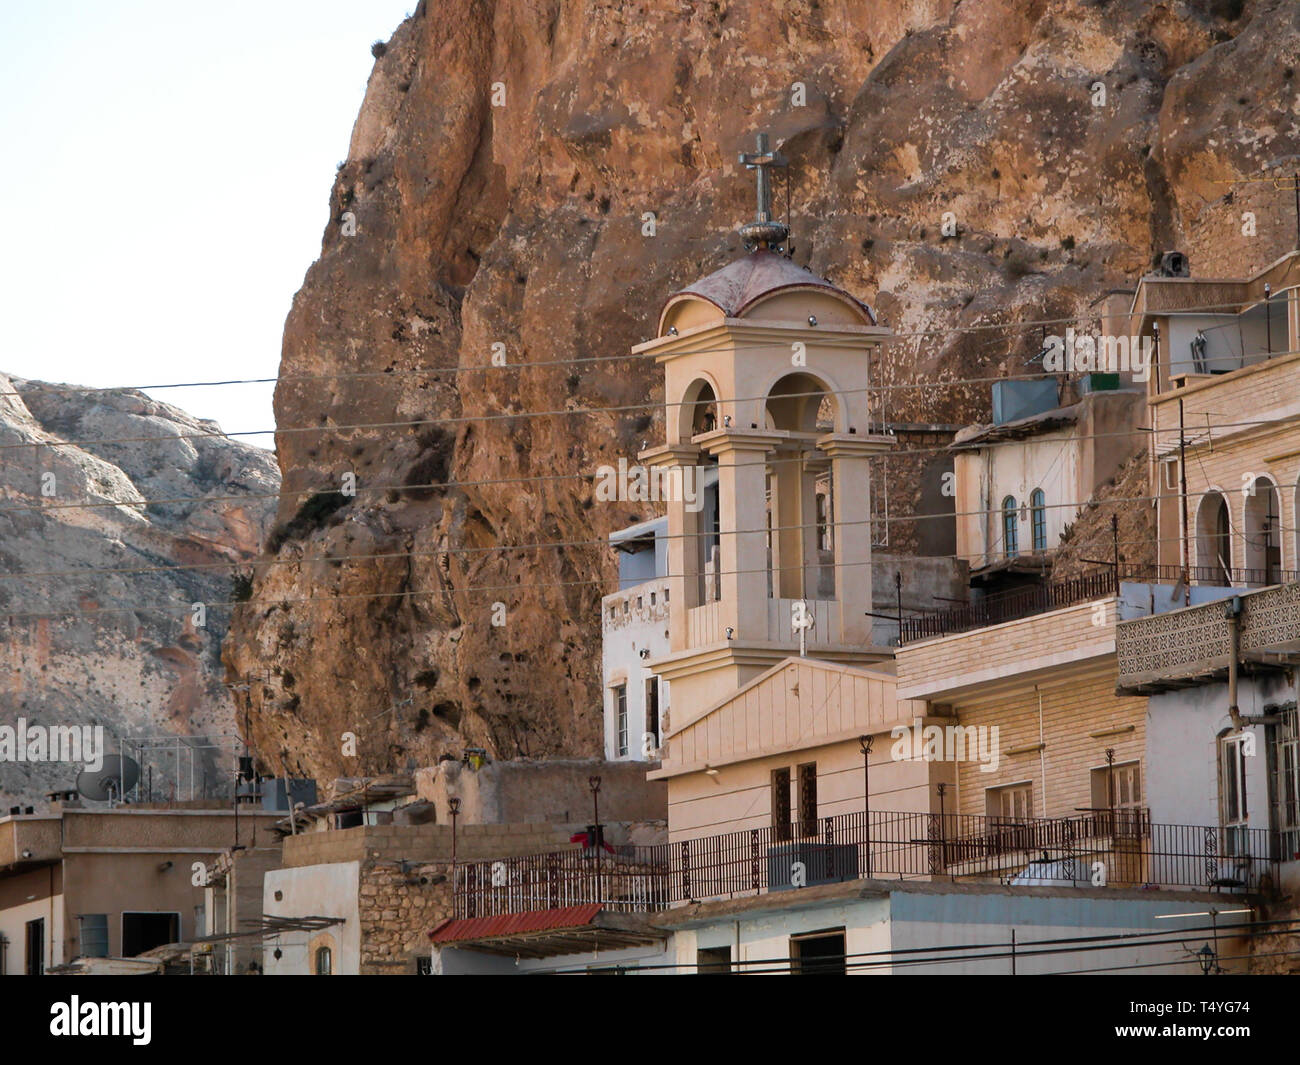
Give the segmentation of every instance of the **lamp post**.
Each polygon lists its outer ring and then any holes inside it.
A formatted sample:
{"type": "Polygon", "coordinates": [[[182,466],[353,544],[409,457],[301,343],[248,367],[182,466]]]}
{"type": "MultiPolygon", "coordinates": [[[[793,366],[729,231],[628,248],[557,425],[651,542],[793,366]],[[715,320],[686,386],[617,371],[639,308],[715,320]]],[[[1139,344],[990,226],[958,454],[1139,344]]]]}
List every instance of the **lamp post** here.
{"type": "Polygon", "coordinates": [[[601,903],[601,888],[600,865],[601,858],[600,845],[602,835],[599,816],[599,794],[601,783],[601,777],[597,775],[592,775],[588,782],[593,801],[593,820],[591,844],[593,848],[595,867],[595,903],[601,903]]]}
{"type": "Polygon", "coordinates": [[[945,822],[946,818],[944,798],[947,786],[945,782],[938,782],[936,786],[940,809],[939,817],[941,857],[942,863],[945,869],[947,864],[946,849],[946,827],[945,822]]]}
{"type": "Polygon", "coordinates": [[[462,801],[457,797],[452,797],[447,800],[450,814],[452,832],[451,845],[451,862],[453,882],[453,891],[455,882],[455,873],[457,862],[457,830],[458,816],[462,801]]]}
{"type": "Polygon", "coordinates": [[[869,766],[869,758],[872,751],[873,739],[870,735],[863,735],[859,737],[860,747],[863,757],[864,781],[864,813],[865,835],[865,876],[870,879],[872,862],[870,832],[870,811],[869,766]]]}
{"type": "Polygon", "coordinates": [[[1108,747],[1105,751],[1107,766],[1107,808],[1110,834],[1114,836],[1117,831],[1115,823],[1115,784],[1114,773],[1115,751],[1114,747],[1108,747]]]}
{"type": "Polygon", "coordinates": [[[1200,965],[1203,975],[1210,975],[1214,970],[1216,966],[1216,956],[1214,951],[1207,942],[1195,955],[1200,965]]]}

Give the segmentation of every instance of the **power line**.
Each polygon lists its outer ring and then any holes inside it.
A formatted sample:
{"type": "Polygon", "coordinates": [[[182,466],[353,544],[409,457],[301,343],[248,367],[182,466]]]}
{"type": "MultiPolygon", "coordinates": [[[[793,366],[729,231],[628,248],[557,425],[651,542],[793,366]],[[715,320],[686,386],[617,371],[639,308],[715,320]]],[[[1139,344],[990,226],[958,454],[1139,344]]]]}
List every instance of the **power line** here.
{"type": "MultiPolygon", "coordinates": [[[[70,503],[48,503],[0,507],[0,514],[78,509],[155,506],[189,503],[245,502],[257,499],[281,499],[286,493],[297,494],[341,492],[341,488],[330,486],[304,487],[289,490],[282,487],[277,491],[264,493],[249,492],[223,496],[178,496],[70,503]]],[[[390,484],[375,486],[356,486],[354,495],[365,492],[440,490],[573,480],[594,480],[601,476],[600,467],[613,467],[607,462],[601,464],[592,472],[534,475],[464,481],[390,484]]],[[[946,454],[956,451],[1019,446],[1024,442],[1019,439],[999,439],[938,446],[890,449],[867,457],[867,461],[885,463],[915,455],[946,454]]],[[[1073,434],[1062,442],[1063,446],[1074,442],[1119,437],[1132,437],[1141,432],[1172,435],[1181,432],[1176,426],[1165,428],[1136,427],[1128,430],[1073,434]]],[[[1212,441],[1211,429],[1247,428],[1263,425],[1280,425],[1290,419],[1269,418],[1219,423],[1207,430],[1207,439],[1212,441]]],[[[739,469],[804,462],[803,455],[785,458],[769,458],[752,462],[728,463],[718,468],[739,469]]],[[[63,446],[41,443],[2,446],[13,448],[33,448],[63,446]]],[[[1193,437],[1188,442],[1194,447],[1203,446],[1193,437]]],[[[884,434],[897,438],[898,432],[892,431],[884,434]]],[[[118,443],[127,441],[99,441],[99,443],[118,443]]],[[[615,461],[626,460],[628,456],[618,456],[615,461]]],[[[1277,485],[1292,490],[1293,485],[1277,485]]],[[[395,423],[403,425],[424,423],[395,423]]]]}
{"type": "MultiPolygon", "coordinates": [[[[307,433],[338,433],[350,430],[386,429],[528,420],[534,418],[582,415],[622,414],[666,408],[763,402],[774,397],[762,396],[717,398],[710,400],[657,401],[601,407],[574,407],[536,411],[500,412],[488,414],[369,423],[347,423],[331,425],[281,427],[259,430],[239,430],[228,433],[218,430],[145,437],[89,438],[67,440],[35,441],[0,445],[0,451],[71,447],[85,448],[89,445],[137,443],[163,443],[175,441],[307,433]]],[[[872,385],[858,388],[782,393],[778,398],[787,399],[812,397],[835,398],[847,395],[878,392],[893,386],[872,385]]],[[[949,382],[936,381],[904,386],[929,389],[950,385],[968,385],[967,381],[949,382]]],[[[993,382],[1020,379],[1044,379],[1056,376],[1049,374],[1020,378],[1006,376],[986,379],[993,382]]],[[[1251,422],[1230,423],[1219,426],[1269,424],[1279,419],[1259,419],[1251,422]]],[[[791,374],[804,372],[793,368],[791,374]]]]}
{"type": "MultiPolygon", "coordinates": [[[[285,605],[302,603],[384,599],[411,599],[427,596],[440,596],[453,601],[477,593],[496,593],[584,587],[609,584],[605,577],[562,581],[520,582],[498,585],[471,585],[422,590],[319,595],[287,598],[246,599],[218,601],[196,600],[176,600],[160,603],[143,602],[127,605],[35,611],[0,610],[0,618],[17,619],[49,619],[76,616],[90,618],[107,614],[142,612],[167,613],[190,613],[196,604],[201,604],[205,610],[251,608],[266,610],[285,605]]],[[[805,568],[804,563],[744,569],[711,571],[717,576],[790,572],[805,568]]],[[[884,564],[886,558],[896,561],[897,556],[874,556],[870,559],[835,563],[836,568],[844,569],[865,565],[884,564]]],[[[448,551],[401,552],[374,558],[438,557],[452,552],[448,551]]],[[[282,564],[325,562],[338,565],[351,560],[346,557],[320,557],[306,560],[289,560],[282,564]]],[[[1153,542],[1151,538],[1119,541],[1122,546],[1147,545],[1153,542]]],[[[57,574],[72,577],[96,573],[93,569],[57,574]]],[[[954,555],[918,557],[963,560],[966,556],[954,555]]],[[[682,575],[666,574],[654,580],[663,581],[680,579],[682,575]]],[[[241,573],[241,563],[219,564],[241,573]]],[[[23,579],[23,574],[6,575],[14,579],[23,579]]],[[[368,556],[358,556],[354,561],[366,561],[368,556]]],[[[607,543],[593,540],[592,545],[607,543]]],[[[913,610],[908,616],[919,616],[913,610]]]]}
{"type": "MultiPolygon", "coordinates": [[[[380,378],[398,379],[409,376],[422,376],[568,366],[585,366],[656,358],[654,352],[643,352],[626,355],[602,356],[520,363],[492,363],[468,366],[462,365],[416,370],[346,371],[328,374],[291,374],[260,378],[221,379],[129,385],[101,386],[50,385],[43,382],[25,391],[0,392],[0,396],[21,398],[29,393],[88,394],[127,391],[172,390],[186,388],[239,386],[288,382],[380,378]]],[[[1051,325],[1069,325],[1093,319],[1126,318],[1131,315],[1083,315],[1017,322],[945,327],[876,336],[872,335],[866,342],[872,344],[1004,330],[1029,331],[1051,325]]],[[[1242,300],[1227,303],[1199,305],[1177,313],[1228,311],[1241,306],[1242,300]]],[[[687,349],[682,354],[700,354],[730,352],[732,347],[687,349]]],[[[790,347],[788,342],[755,341],[748,346],[790,347]]],[[[959,380],[953,384],[967,384],[1008,379],[1000,378],[959,380]]],[[[924,384],[881,387],[914,388],[932,387],[924,384]]],[[[666,337],[655,337],[639,342],[645,343],[666,337]]]]}
{"type": "MultiPolygon", "coordinates": [[[[322,563],[338,564],[401,558],[437,557],[577,547],[613,547],[613,542],[607,538],[582,539],[503,544],[477,548],[453,547],[430,551],[400,551],[358,555],[324,555],[295,558],[249,558],[237,561],[136,567],[96,567],[0,574],[0,581],[100,574],[170,573],[209,570],[253,571],[277,565],[305,566],[322,563]]],[[[947,511],[860,519],[833,523],[833,528],[883,524],[904,524],[963,517],[981,517],[1004,512],[1000,506],[967,511],[947,511]]],[[[811,523],[794,523],[761,528],[658,535],[657,539],[697,540],[743,535],[812,529],[811,523]]],[[[1126,506],[1133,503],[1159,501],[1164,495],[1144,495],[1042,504],[1031,509],[1076,509],[1126,506]]],[[[464,485],[432,483],[427,485],[373,486],[368,491],[457,487],[464,485]]],[[[125,503],[102,503],[98,504],[61,504],[56,507],[4,508],[0,514],[13,510],[40,510],[67,507],[129,505],[125,503]]],[[[1123,546],[1156,542],[1181,542],[1182,536],[1121,541],[1123,546]]],[[[1212,487],[1187,495],[1199,499],[1223,495],[1221,490],[1212,487]]],[[[1296,491],[1297,485],[1271,484],[1274,490],[1296,491]]],[[[966,555],[954,553],[946,556],[924,556],[930,558],[966,559],[966,555]]],[[[1296,531],[1279,519],[1278,531],[1296,531]]],[[[762,464],[742,463],[721,468],[728,469],[762,464]]],[[[571,475],[543,475],[536,479],[564,478],[571,475]]],[[[478,484],[515,483],[513,478],[498,482],[473,482],[478,484]]],[[[231,500],[245,501],[251,496],[231,496],[231,500]]],[[[800,567],[778,567],[783,570],[800,567]]],[[[1235,534],[1235,523],[1230,523],[1235,534]]]]}
{"type": "MultiPolygon", "coordinates": [[[[0,574],[0,581],[94,574],[135,574],[216,570],[253,571],[278,565],[303,566],[322,563],[334,564],[404,558],[491,554],[500,552],[582,547],[616,547],[615,542],[605,537],[597,538],[501,544],[486,547],[451,547],[428,551],[400,551],[361,555],[322,555],[297,558],[251,557],[236,561],[131,567],[96,567],[0,574]]],[[[1001,506],[969,511],[948,511],[868,518],[829,523],[831,528],[886,524],[904,524],[961,517],[980,517],[1003,513],[1001,506]]],[[[747,529],[726,529],[681,534],[661,533],[656,540],[697,540],[764,533],[813,529],[813,523],[794,523],[747,529]]],[[[1030,508],[1036,510],[1065,509],[1082,510],[1089,507],[1124,506],[1132,503],[1157,501],[1168,496],[1148,495],[1047,503],[1030,508]]],[[[1181,536],[1120,541],[1123,546],[1181,540],[1181,536]]],[[[1201,492],[1189,493],[1189,499],[1223,495],[1219,489],[1209,488],[1201,492]]],[[[926,555],[930,558],[966,559],[966,555],[954,553],[949,555],[926,555]]],[[[1296,485],[1272,485],[1274,489],[1296,491],[1296,485]]],[[[1294,531],[1292,527],[1279,521],[1278,531],[1294,531]]],[[[419,490],[443,485],[403,486],[419,490]]],[[[379,486],[370,491],[388,490],[389,486],[379,486]]],[[[231,499],[243,500],[249,497],[237,496],[231,499]]],[[[78,507],[82,504],[65,504],[69,507],[78,507]]],[[[107,506],[120,504],[86,504],[107,506]]],[[[38,507],[13,509],[46,509],[38,507]]]]}
{"type": "MultiPolygon", "coordinates": [[[[1189,928],[1140,932],[1130,932],[1013,942],[1007,941],[967,944],[951,944],[848,953],[842,956],[847,968],[896,967],[903,965],[974,962],[1106,950],[1132,949],[1136,947],[1178,945],[1188,938],[1215,931],[1214,924],[1189,928]],[[942,956],[944,952],[979,951],[984,953],[942,956]],[[1026,948],[1048,947],[1040,951],[1026,948]]],[[[1235,939],[1261,938],[1268,935],[1292,933],[1275,927],[1300,923],[1297,919],[1277,919],[1221,927],[1218,931],[1235,939]]],[[[731,963],[743,974],[788,972],[794,957],[773,956],[759,959],[736,959],[731,963]],[[750,966],[776,967],[757,969],[750,966]]],[[[699,963],[632,963],[618,967],[639,971],[698,969],[699,963]]],[[[569,969],[549,969],[545,971],[558,974],[587,972],[586,967],[569,969]]],[[[1179,964],[1167,961],[1157,965],[1179,964]]]]}

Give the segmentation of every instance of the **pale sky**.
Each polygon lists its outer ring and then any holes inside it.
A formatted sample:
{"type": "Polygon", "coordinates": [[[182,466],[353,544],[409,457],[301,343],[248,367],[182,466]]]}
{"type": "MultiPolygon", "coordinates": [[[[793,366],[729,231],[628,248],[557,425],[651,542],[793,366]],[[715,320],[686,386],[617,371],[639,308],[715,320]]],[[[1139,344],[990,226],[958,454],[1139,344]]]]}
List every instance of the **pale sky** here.
{"type": "MultiPolygon", "coordinates": [[[[5,0],[0,7],[0,205],[4,237],[0,250],[0,372],[92,387],[276,376],[284,318],[308,268],[319,252],[336,164],[343,160],[372,65],[371,42],[388,37],[418,0],[225,0],[218,4],[157,0],[5,0]]],[[[218,422],[228,432],[273,429],[270,384],[152,391],[156,397],[218,422]]],[[[272,436],[241,436],[241,440],[271,447],[272,436]]]]}

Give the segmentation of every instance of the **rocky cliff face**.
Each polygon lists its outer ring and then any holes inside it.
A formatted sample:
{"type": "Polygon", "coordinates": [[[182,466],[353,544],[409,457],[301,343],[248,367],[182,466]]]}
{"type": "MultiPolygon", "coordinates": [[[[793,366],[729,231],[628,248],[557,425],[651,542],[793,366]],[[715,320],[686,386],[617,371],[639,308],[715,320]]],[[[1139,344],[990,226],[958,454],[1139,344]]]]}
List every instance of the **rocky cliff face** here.
{"type": "MultiPolygon", "coordinates": [[[[234,702],[225,684],[219,655],[236,592],[232,575],[247,571],[272,522],[279,479],[273,454],[220,436],[219,427],[134,391],[82,391],[0,376],[0,725],[101,726],[116,752],[118,737],[225,736],[226,750],[218,768],[213,750],[194,753],[195,790],[230,772],[230,743],[236,727],[234,702]],[[150,505],[117,505],[122,500],[148,500],[150,505]]],[[[38,801],[45,791],[72,787],[79,766],[0,758],[0,804],[38,801]]],[[[168,798],[175,783],[175,756],[168,753],[144,761],[156,769],[155,795],[168,798]]],[[[188,750],[182,757],[181,797],[188,797],[191,761],[188,750]]]]}
{"type": "MultiPolygon", "coordinates": [[[[503,755],[591,754],[599,738],[598,599],[612,572],[606,550],[589,544],[499,551],[512,545],[591,542],[647,511],[594,501],[590,473],[660,435],[661,410],[618,410],[662,395],[651,363],[581,361],[619,355],[650,334],[664,297],[740,252],[733,227],[752,216],[752,182],[735,157],[764,128],[790,162],[795,259],[876,305],[884,322],[909,338],[890,345],[874,379],[893,386],[882,413],[889,419],[957,423],[987,419],[987,385],[935,388],[942,381],[1023,372],[1042,341],[1038,329],[948,331],[1066,317],[1095,328],[1096,296],[1131,283],[1165,249],[1185,250],[1196,273],[1240,273],[1267,263],[1293,244],[1290,192],[1261,183],[1228,184],[1295,152],[1300,11],[1291,3],[1038,0],[710,3],[443,0],[402,23],[377,61],[347,157],[335,178],[322,249],[288,315],[276,405],[285,490],[271,547],[276,559],[233,628],[225,657],[232,676],[270,670],[251,694],[254,742],[271,766],[321,776],[378,771],[473,743],[503,755]],[[356,497],[335,495],[346,473],[359,478],[356,497]],[[357,732],[358,758],[341,754],[344,731],[357,732]],[[494,344],[502,344],[511,369],[490,368],[494,344]]],[[[900,476],[893,505],[905,507],[915,484],[900,476]]]]}

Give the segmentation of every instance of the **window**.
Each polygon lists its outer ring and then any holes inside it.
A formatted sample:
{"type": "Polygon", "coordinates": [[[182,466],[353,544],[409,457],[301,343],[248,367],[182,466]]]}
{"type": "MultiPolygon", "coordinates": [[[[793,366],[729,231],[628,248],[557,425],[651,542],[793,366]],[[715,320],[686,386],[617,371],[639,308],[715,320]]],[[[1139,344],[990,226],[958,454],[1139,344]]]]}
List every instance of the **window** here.
{"type": "Polygon", "coordinates": [[[1016,501],[1013,496],[1006,496],[1002,503],[1003,543],[1005,557],[1011,558],[1018,556],[1018,513],[1016,501]]]}
{"type": "Polygon", "coordinates": [[[425,955],[416,958],[416,975],[433,975],[433,962],[430,956],[425,955]]]}
{"type": "Polygon", "coordinates": [[[816,763],[806,763],[798,765],[799,802],[798,806],[799,826],[799,835],[806,837],[816,835],[818,830],[817,819],[817,774],[816,763]]]}
{"type": "Polygon", "coordinates": [[[1274,710],[1280,718],[1274,734],[1274,767],[1275,779],[1274,796],[1278,807],[1277,826],[1281,834],[1282,860],[1293,860],[1300,856],[1300,716],[1295,705],[1274,710]]]}
{"type": "Polygon", "coordinates": [[[122,956],[133,957],[160,946],[180,942],[180,919],[178,913],[134,912],[123,912],[122,917],[122,956]]]}
{"type": "Polygon", "coordinates": [[[37,919],[26,923],[25,932],[25,967],[26,975],[33,976],[43,975],[45,970],[44,937],[44,919],[37,919]]]}
{"type": "Polygon", "coordinates": [[[1180,492],[1179,460],[1174,458],[1161,461],[1161,468],[1163,475],[1163,487],[1166,492],[1180,492]]]}
{"type": "Polygon", "coordinates": [[[697,974],[703,975],[712,974],[732,974],[731,950],[729,946],[710,948],[703,948],[697,951],[697,974]]]}
{"type": "Polygon", "coordinates": [[[1025,782],[1016,784],[986,789],[986,812],[988,816],[1020,821],[1032,817],[1032,783],[1025,782]]]}
{"type": "Polygon", "coordinates": [[[831,538],[831,525],[829,513],[829,498],[827,494],[818,492],[816,496],[816,525],[817,545],[819,550],[829,552],[833,550],[831,538]]]}
{"type": "Polygon", "coordinates": [[[1091,771],[1091,802],[1094,810],[1115,809],[1135,809],[1142,805],[1140,762],[1134,761],[1095,768],[1091,771]]]}
{"type": "Polygon", "coordinates": [[[1045,495],[1042,489],[1035,489],[1031,495],[1031,521],[1032,547],[1035,552],[1047,551],[1047,529],[1045,495]]]}
{"type": "Polygon", "coordinates": [[[1221,741],[1220,754],[1220,780],[1221,814],[1225,855],[1235,855],[1246,853],[1248,814],[1246,779],[1245,736],[1238,733],[1224,737],[1221,741]]]}
{"type": "Polygon", "coordinates": [[[615,757],[625,757],[628,753],[628,714],[626,685],[617,685],[613,692],[615,715],[615,757]]]}
{"type": "Polygon", "coordinates": [[[844,929],[790,937],[791,974],[800,975],[846,975],[846,950],[844,929]]]}
{"type": "Polygon", "coordinates": [[[328,946],[320,946],[315,950],[313,970],[315,975],[332,975],[332,949],[328,946]]]}
{"type": "Polygon", "coordinates": [[[101,958],[109,956],[108,928],[108,914],[79,914],[80,930],[80,957],[101,958]]]}
{"type": "Polygon", "coordinates": [[[780,768],[771,771],[771,794],[772,836],[775,841],[785,841],[791,839],[791,772],[789,768],[780,768]]]}
{"type": "Polygon", "coordinates": [[[1197,509],[1195,520],[1196,569],[1195,576],[1196,581],[1224,586],[1232,583],[1232,558],[1231,525],[1228,505],[1223,495],[1211,490],[1204,495],[1197,509]]]}
{"type": "Polygon", "coordinates": [[[1093,768],[1090,774],[1091,806],[1094,811],[1116,812],[1116,824],[1111,831],[1116,834],[1133,834],[1142,830],[1142,798],[1140,761],[1124,763],[1093,768]]]}
{"type": "Polygon", "coordinates": [[[661,746],[660,731],[659,698],[659,676],[652,676],[646,680],[645,689],[645,705],[646,709],[645,726],[645,732],[649,739],[647,744],[650,749],[644,752],[647,757],[651,756],[654,750],[661,746]]]}

